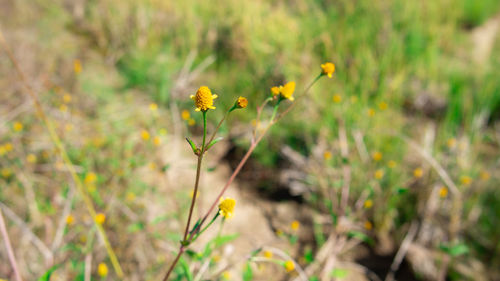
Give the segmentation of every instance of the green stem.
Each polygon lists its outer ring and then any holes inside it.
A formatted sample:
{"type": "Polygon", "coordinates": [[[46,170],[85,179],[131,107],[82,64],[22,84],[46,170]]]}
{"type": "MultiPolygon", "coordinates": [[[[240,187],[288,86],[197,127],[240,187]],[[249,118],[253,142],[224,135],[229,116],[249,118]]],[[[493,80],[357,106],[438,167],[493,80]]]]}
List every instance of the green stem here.
{"type": "Polygon", "coordinates": [[[217,212],[213,219],[199,232],[193,237],[190,237],[189,239],[190,243],[193,242],[203,233],[213,224],[219,215],[219,212],[217,212]]]}

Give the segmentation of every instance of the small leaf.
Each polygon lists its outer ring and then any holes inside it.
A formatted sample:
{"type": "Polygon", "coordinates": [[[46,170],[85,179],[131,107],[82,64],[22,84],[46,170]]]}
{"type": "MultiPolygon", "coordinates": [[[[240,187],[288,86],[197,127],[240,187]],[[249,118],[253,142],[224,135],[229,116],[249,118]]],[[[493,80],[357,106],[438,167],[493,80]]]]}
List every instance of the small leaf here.
{"type": "Polygon", "coordinates": [[[214,145],[218,142],[222,140],[223,138],[224,137],[219,137],[215,139],[210,142],[207,147],[206,150],[208,150],[214,145]]]}
{"type": "Polygon", "coordinates": [[[45,274],[38,279],[38,281],[49,281],[52,273],[60,267],[60,265],[55,265],[50,268],[49,269],[45,274]]]}
{"type": "Polygon", "coordinates": [[[336,268],[331,271],[330,276],[332,277],[341,279],[346,277],[348,273],[348,271],[344,269],[336,268]]]}
{"type": "Polygon", "coordinates": [[[243,273],[243,280],[245,281],[249,281],[253,279],[253,273],[252,269],[250,265],[250,263],[247,263],[243,273]]]}
{"type": "Polygon", "coordinates": [[[199,151],[196,145],[190,138],[186,137],[186,141],[188,142],[192,149],[193,153],[197,155],[198,152],[199,154],[199,151]]]}
{"type": "Polygon", "coordinates": [[[373,245],[374,243],[373,239],[372,239],[368,236],[362,232],[356,231],[351,231],[348,233],[348,237],[356,238],[360,240],[365,242],[370,245],[373,245]]]}
{"type": "Polygon", "coordinates": [[[138,223],[134,223],[128,226],[127,229],[128,232],[132,233],[140,231],[144,229],[144,223],[140,222],[136,222],[138,223]]]}
{"type": "Polygon", "coordinates": [[[193,280],[193,276],[191,272],[190,271],[189,266],[186,260],[181,257],[179,261],[180,264],[183,270],[184,275],[188,281],[192,281],[193,280]]]}

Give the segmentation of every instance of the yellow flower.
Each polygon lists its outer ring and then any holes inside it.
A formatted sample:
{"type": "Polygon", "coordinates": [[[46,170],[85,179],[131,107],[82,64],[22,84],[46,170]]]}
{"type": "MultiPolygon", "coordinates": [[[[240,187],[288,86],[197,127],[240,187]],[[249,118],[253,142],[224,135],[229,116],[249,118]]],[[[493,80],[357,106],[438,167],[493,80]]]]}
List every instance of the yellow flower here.
{"type": "Polygon", "coordinates": [[[231,279],[231,275],[229,271],[225,271],[222,273],[222,277],[226,280],[230,280],[231,279]]]}
{"type": "Polygon", "coordinates": [[[276,229],[275,232],[276,235],[279,236],[283,235],[283,231],[280,229],[276,229]]]}
{"type": "Polygon", "coordinates": [[[373,224],[369,221],[365,221],[364,226],[365,229],[367,230],[371,230],[373,228],[373,224]]]}
{"type": "Polygon", "coordinates": [[[196,123],[195,119],[192,119],[192,118],[188,120],[188,126],[194,126],[196,123]]]}
{"type": "Polygon", "coordinates": [[[455,138],[451,138],[447,140],[447,145],[449,149],[455,148],[456,146],[457,141],[456,140],[455,138]]]}
{"type": "MultiPolygon", "coordinates": [[[[191,198],[193,198],[194,194],[194,190],[191,190],[189,196],[191,198]]],[[[197,191],[196,196],[198,199],[200,195],[200,191],[197,191]]]]}
{"type": "Polygon", "coordinates": [[[291,223],[291,225],[290,226],[293,231],[297,231],[299,229],[300,225],[299,221],[295,220],[291,223]]]}
{"type": "Polygon", "coordinates": [[[384,110],[386,110],[388,106],[387,103],[383,102],[380,102],[378,105],[379,109],[383,111],[384,110]]]}
{"type": "Polygon", "coordinates": [[[216,254],[212,257],[212,261],[216,263],[220,261],[221,260],[221,256],[217,254],[216,254]]]}
{"type": "Polygon", "coordinates": [[[332,76],[332,75],[335,71],[335,66],[334,64],[330,62],[325,62],[327,63],[321,64],[322,71],[322,75],[327,75],[330,79],[332,76]]]}
{"type": "Polygon", "coordinates": [[[37,161],[37,159],[36,155],[35,155],[31,153],[27,155],[26,160],[28,163],[33,164],[37,161]]]}
{"type": "Polygon", "coordinates": [[[390,169],[391,167],[391,169],[396,167],[397,163],[393,160],[388,161],[388,164],[387,164],[390,169]]]}
{"type": "Polygon", "coordinates": [[[379,180],[383,178],[384,174],[384,171],[381,169],[379,169],[375,171],[374,175],[375,179],[379,180]]]}
{"type": "Polygon", "coordinates": [[[441,198],[445,198],[446,197],[448,193],[448,189],[444,186],[440,188],[439,191],[439,195],[441,198]]]}
{"type": "Polygon", "coordinates": [[[329,151],[325,151],[323,155],[324,159],[327,160],[331,159],[332,155],[333,154],[329,151]]]}
{"type": "Polygon", "coordinates": [[[70,214],[66,216],[66,224],[71,225],[74,223],[74,217],[70,214]]]}
{"type": "Polygon", "coordinates": [[[167,134],[167,130],[165,128],[161,128],[159,131],[159,135],[164,136],[167,134]]]}
{"type": "Polygon", "coordinates": [[[279,95],[280,93],[280,88],[276,86],[275,86],[271,88],[272,95],[275,96],[279,95]]]}
{"type": "Polygon", "coordinates": [[[332,99],[334,103],[340,103],[342,100],[342,96],[339,94],[335,94],[332,99]]]}
{"type": "Polygon", "coordinates": [[[155,146],[159,146],[161,143],[161,138],[159,136],[155,136],[153,139],[153,142],[155,146]]]}
{"type": "Polygon", "coordinates": [[[365,201],[364,204],[364,208],[368,209],[372,207],[373,205],[373,201],[370,199],[369,199],[365,201]]]}
{"type": "Polygon", "coordinates": [[[377,151],[378,152],[374,152],[372,155],[373,160],[376,161],[380,161],[382,158],[382,153],[381,153],[377,151]]]}
{"type": "Polygon", "coordinates": [[[157,167],[155,163],[154,162],[150,162],[149,164],[149,168],[153,171],[156,170],[157,167]]]}
{"type": "Polygon", "coordinates": [[[1,174],[3,178],[8,178],[12,175],[12,171],[10,169],[6,168],[2,168],[0,171],[0,175],[1,174]]]}
{"type": "Polygon", "coordinates": [[[481,170],[480,175],[481,180],[486,181],[490,179],[490,173],[486,171],[482,171],[481,170]]]}
{"type": "Polygon", "coordinates": [[[64,94],[63,97],[63,102],[66,103],[70,103],[72,99],[71,95],[67,94],[64,94]]]}
{"type": "Polygon", "coordinates": [[[223,216],[223,217],[227,219],[233,217],[234,213],[234,209],[236,201],[233,199],[228,197],[225,199],[220,198],[219,210],[219,214],[223,216]]]}
{"type": "Polygon", "coordinates": [[[292,272],[295,268],[295,264],[292,260],[288,260],[286,261],[285,261],[283,265],[286,271],[288,272],[292,272]]]}
{"type": "Polygon", "coordinates": [[[468,176],[462,176],[460,179],[461,183],[464,185],[470,185],[472,181],[472,178],[468,176]]]}
{"type": "Polygon", "coordinates": [[[423,176],[423,172],[422,168],[416,168],[413,172],[414,177],[417,178],[421,178],[423,176]]]}
{"type": "Polygon", "coordinates": [[[59,110],[62,112],[67,112],[68,110],[68,109],[67,105],[63,104],[61,106],[60,104],[59,110]]]}
{"type": "Polygon", "coordinates": [[[248,100],[244,97],[240,96],[237,100],[236,104],[238,108],[246,108],[248,104],[248,100]]]}
{"type": "Polygon", "coordinates": [[[13,127],[14,131],[18,132],[22,130],[23,130],[23,124],[20,122],[15,122],[13,125],[13,127]]]}
{"type": "Polygon", "coordinates": [[[149,106],[149,109],[154,112],[157,111],[158,107],[159,106],[155,103],[151,103],[149,106]]]}
{"type": "Polygon", "coordinates": [[[74,68],[74,72],[77,74],[81,73],[82,69],[81,61],[79,59],[75,59],[73,63],[74,68]]]}
{"type": "Polygon", "coordinates": [[[367,111],[367,113],[369,117],[373,117],[375,114],[375,110],[373,108],[369,108],[367,111]]]}
{"type": "Polygon", "coordinates": [[[294,81],[290,82],[289,82],[283,86],[280,86],[280,93],[283,98],[288,99],[291,101],[295,100],[294,99],[294,97],[292,96],[295,90],[295,87],[296,85],[294,81]]]}
{"type": "Polygon", "coordinates": [[[209,109],[216,109],[213,105],[213,99],[217,99],[217,95],[211,93],[211,91],[208,87],[204,86],[203,86],[198,89],[198,90],[195,95],[191,95],[191,99],[195,100],[195,104],[196,108],[195,111],[206,111],[209,109]]]}
{"type": "Polygon", "coordinates": [[[97,175],[93,172],[89,172],[85,177],[84,181],[86,184],[90,184],[94,183],[97,179],[97,175]]]}
{"type": "Polygon", "coordinates": [[[141,133],[141,138],[146,141],[150,139],[150,135],[148,131],[144,130],[142,130],[141,133]]]}
{"type": "Polygon", "coordinates": [[[95,219],[96,223],[100,224],[104,224],[105,220],[106,220],[106,216],[102,213],[98,213],[97,215],[96,213],[95,219]]]}
{"type": "Polygon", "coordinates": [[[181,113],[181,118],[184,120],[189,120],[190,118],[190,112],[187,110],[183,110],[181,113]]]}
{"type": "Polygon", "coordinates": [[[107,276],[108,272],[108,268],[106,264],[104,263],[100,263],[98,266],[98,275],[102,277],[103,277],[107,276]]]}
{"type": "Polygon", "coordinates": [[[269,259],[273,257],[273,253],[271,251],[267,250],[263,252],[264,257],[265,257],[269,259]]]}
{"type": "Polygon", "coordinates": [[[133,202],[135,200],[136,196],[133,192],[127,192],[126,197],[126,201],[131,202],[133,202]]]}
{"type": "Polygon", "coordinates": [[[73,125],[71,124],[65,124],[65,128],[64,126],[65,131],[70,132],[73,130],[73,125]]]}

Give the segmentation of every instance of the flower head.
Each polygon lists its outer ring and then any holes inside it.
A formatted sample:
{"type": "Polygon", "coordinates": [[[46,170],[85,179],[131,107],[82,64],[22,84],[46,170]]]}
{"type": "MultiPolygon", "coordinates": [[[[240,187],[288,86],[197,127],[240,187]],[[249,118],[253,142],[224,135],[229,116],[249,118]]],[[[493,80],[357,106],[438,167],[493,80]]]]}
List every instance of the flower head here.
{"type": "Polygon", "coordinates": [[[13,127],[14,131],[18,132],[22,130],[23,130],[23,124],[20,122],[15,122],[13,125],[13,127]]]}
{"type": "Polygon", "coordinates": [[[73,63],[74,68],[74,72],[77,74],[79,74],[82,70],[82,65],[80,60],[79,59],[75,59],[73,63]]]}
{"type": "Polygon", "coordinates": [[[364,204],[364,208],[368,209],[372,207],[373,205],[373,201],[370,199],[369,199],[365,201],[364,204]]]}
{"type": "Polygon", "coordinates": [[[295,263],[291,260],[287,260],[283,265],[286,271],[289,272],[293,271],[295,268],[295,263]]]}
{"type": "Polygon", "coordinates": [[[374,176],[377,180],[379,180],[383,178],[384,176],[384,170],[380,169],[379,169],[375,171],[374,176]]]}
{"type": "Polygon", "coordinates": [[[181,117],[182,119],[187,121],[188,120],[190,119],[190,112],[187,110],[183,110],[181,113],[181,117]]]}
{"type": "Polygon", "coordinates": [[[325,62],[327,63],[321,64],[322,71],[322,75],[327,75],[330,79],[332,76],[332,75],[335,71],[335,66],[334,64],[330,62],[325,62]]]}
{"type": "Polygon", "coordinates": [[[244,97],[241,97],[241,96],[237,99],[236,104],[238,108],[246,108],[248,104],[248,100],[244,97]]]}
{"type": "Polygon", "coordinates": [[[290,82],[289,82],[283,86],[281,86],[279,87],[280,93],[283,98],[288,99],[291,101],[295,100],[294,99],[294,97],[292,96],[295,90],[295,87],[296,85],[294,81],[290,82]]]}
{"type": "Polygon", "coordinates": [[[280,93],[280,88],[276,86],[275,86],[271,88],[272,95],[275,96],[279,95],[280,93]]]}
{"type": "Polygon", "coordinates": [[[273,253],[271,251],[267,250],[263,252],[264,257],[269,258],[269,259],[273,257],[273,253]]]}
{"type": "Polygon", "coordinates": [[[373,160],[376,161],[380,161],[382,158],[382,153],[377,151],[373,153],[372,156],[373,160]]]}
{"type": "Polygon", "coordinates": [[[158,107],[159,106],[155,103],[151,103],[149,106],[150,110],[154,112],[157,111],[158,107]]]}
{"type": "Polygon", "coordinates": [[[201,86],[196,93],[196,95],[191,95],[191,99],[193,99],[195,103],[196,108],[195,111],[206,111],[209,109],[216,109],[213,105],[213,99],[217,99],[217,95],[213,94],[209,88],[205,86],[201,86]]]}
{"type": "Polygon", "coordinates": [[[219,206],[219,214],[223,216],[223,217],[227,219],[232,217],[234,214],[234,208],[236,203],[235,199],[227,197],[228,198],[224,199],[221,198],[219,206]]]}
{"type": "Polygon", "coordinates": [[[339,94],[335,94],[332,99],[334,103],[340,103],[342,100],[342,96],[339,94]]]}
{"type": "Polygon", "coordinates": [[[373,228],[373,224],[369,221],[365,221],[364,226],[365,229],[367,230],[371,230],[373,228]]]}
{"type": "Polygon", "coordinates": [[[74,223],[74,217],[70,214],[66,216],[66,224],[70,225],[74,223]]]}
{"type": "Polygon", "coordinates": [[[423,172],[422,168],[416,168],[413,172],[414,177],[417,178],[421,178],[423,176],[423,172]]]}
{"type": "Polygon", "coordinates": [[[107,276],[108,272],[108,268],[106,264],[104,263],[100,263],[98,266],[98,275],[102,277],[103,277],[107,276]]]}
{"type": "Polygon", "coordinates": [[[471,184],[472,180],[472,178],[468,176],[462,176],[460,179],[461,184],[466,186],[471,184]]]}
{"type": "Polygon", "coordinates": [[[97,213],[99,214],[96,214],[95,218],[95,222],[99,224],[103,224],[105,221],[106,220],[106,216],[102,213],[97,213]]]}
{"type": "Polygon", "coordinates": [[[448,189],[444,186],[442,186],[439,190],[439,195],[441,198],[445,198],[446,197],[448,193],[448,189]]]}
{"type": "Polygon", "coordinates": [[[290,226],[292,230],[297,231],[299,229],[300,225],[299,221],[295,220],[291,223],[291,225],[290,226]]]}

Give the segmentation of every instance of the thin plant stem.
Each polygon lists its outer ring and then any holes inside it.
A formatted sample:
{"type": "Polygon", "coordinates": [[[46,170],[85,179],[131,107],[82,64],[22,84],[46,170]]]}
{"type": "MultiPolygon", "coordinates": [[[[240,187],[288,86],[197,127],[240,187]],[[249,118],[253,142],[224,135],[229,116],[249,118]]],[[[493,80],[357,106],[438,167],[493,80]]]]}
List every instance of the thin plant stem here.
{"type": "Polygon", "coordinates": [[[0,209],[0,230],[2,234],[7,250],[8,257],[14,272],[17,281],[21,281],[23,280],[20,274],[19,270],[11,243],[8,234],[3,216],[3,214],[1,208],[0,209]]]}
{"type": "MultiPolygon", "coordinates": [[[[27,92],[33,100],[37,114],[45,125],[52,141],[54,143],[71,175],[84,202],[91,217],[95,219],[96,213],[92,200],[88,195],[80,179],[77,175],[76,171],[67,153],[64,145],[57,134],[54,126],[49,118],[45,114],[41,104],[36,94],[29,84],[27,79],[18,64],[6,42],[1,31],[0,32],[0,43],[14,66],[27,92]]],[[[103,241],[108,255],[115,271],[119,278],[123,278],[124,275],[116,255],[110,244],[109,240],[103,227],[94,220],[94,222],[103,241]]]]}

